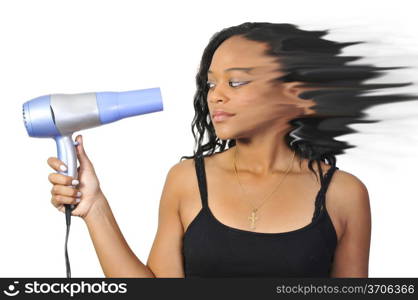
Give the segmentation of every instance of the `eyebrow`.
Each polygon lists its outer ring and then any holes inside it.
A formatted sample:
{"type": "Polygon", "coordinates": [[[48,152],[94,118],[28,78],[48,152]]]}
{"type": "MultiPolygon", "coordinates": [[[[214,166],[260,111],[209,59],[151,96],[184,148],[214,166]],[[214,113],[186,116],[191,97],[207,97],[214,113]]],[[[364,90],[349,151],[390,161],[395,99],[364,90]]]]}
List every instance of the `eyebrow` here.
{"type": "MultiPolygon", "coordinates": [[[[252,70],[256,68],[254,67],[250,67],[246,68],[242,67],[231,67],[233,68],[228,68],[223,71],[226,72],[227,72],[235,70],[239,71],[243,71],[247,73],[248,73],[252,70]]],[[[208,74],[213,73],[211,70],[208,70],[208,74]]]]}

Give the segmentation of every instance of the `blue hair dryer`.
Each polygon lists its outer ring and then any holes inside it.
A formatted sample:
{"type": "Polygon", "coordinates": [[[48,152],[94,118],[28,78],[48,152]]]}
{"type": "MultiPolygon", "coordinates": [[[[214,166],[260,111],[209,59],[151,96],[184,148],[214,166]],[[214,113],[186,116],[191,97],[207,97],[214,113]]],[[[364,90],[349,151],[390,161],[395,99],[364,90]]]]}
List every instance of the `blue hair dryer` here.
{"type": "MultiPolygon", "coordinates": [[[[39,97],[23,103],[23,115],[24,123],[29,137],[52,138],[56,141],[58,158],[67,165],[67,171],[58,173],[77,178],[77,158],[76,151],[72,136],[74,132],[84,129],[95,127],[120,120],[121,119],[133,116],[155,112],[163,110],[163,106],[160,88],[152,88],[139,90],[120,92],[106,92],[71,94],[53,94],[39,97]]],[[[67,226],[70,225],[71,213],[75,206],[66,204],[65,209],[67,226]]],[[[67,268],[67,276],[70,277],[68,258],[66,250],[67,268]]],[[[68,227],[66,240],[68,239],[68,227]]]]}

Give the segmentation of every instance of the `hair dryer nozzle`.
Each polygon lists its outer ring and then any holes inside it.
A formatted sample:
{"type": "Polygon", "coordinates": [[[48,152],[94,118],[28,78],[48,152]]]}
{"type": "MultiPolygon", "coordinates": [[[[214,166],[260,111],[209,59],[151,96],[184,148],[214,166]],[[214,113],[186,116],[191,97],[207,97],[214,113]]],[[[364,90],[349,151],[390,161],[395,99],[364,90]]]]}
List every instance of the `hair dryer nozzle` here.
{"type": "Polygon", "coordinates": [[[122,92],[100,92],[96,93],[97,103],[99,110],[100,120],[102,124],[113,122],[124,118],[163,110],[163,105],[160,88],[149,88],[151,89],[146,89],[122,92]]]}

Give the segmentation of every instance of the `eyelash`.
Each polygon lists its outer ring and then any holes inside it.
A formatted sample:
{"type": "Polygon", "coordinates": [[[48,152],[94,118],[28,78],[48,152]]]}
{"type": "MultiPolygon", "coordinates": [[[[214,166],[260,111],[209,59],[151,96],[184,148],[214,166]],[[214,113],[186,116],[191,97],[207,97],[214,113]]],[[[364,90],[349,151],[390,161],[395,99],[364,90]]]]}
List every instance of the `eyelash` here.
{"type": "MultiPolygon", "coordinates": [[[[248,81],[229,81],[229,83],[242,83],[237,86],[231,86],[234,88],[244,85],[250,82],[248,81]]],[[[209,89],[213,88],[209,86],[210,84],[209,80],[206,84],[209,89]]]]}

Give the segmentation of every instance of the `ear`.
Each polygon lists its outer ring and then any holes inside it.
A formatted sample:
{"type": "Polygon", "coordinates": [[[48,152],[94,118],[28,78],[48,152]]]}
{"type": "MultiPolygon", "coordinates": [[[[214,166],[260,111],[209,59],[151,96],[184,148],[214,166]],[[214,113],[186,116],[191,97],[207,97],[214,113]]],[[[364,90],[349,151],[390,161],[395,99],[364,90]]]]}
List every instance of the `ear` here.
{"type": "Polygon", "coordinates": [[[295,105],[300,108],[303,109],[304,115],[310,115],[315,113],[315,111],[310,108],[316,104],[312,99],[303,99],[299,97],[300,94],[306,91],[313,90],[316,88],[303,86],[305,83],[297,81],[293,81],[295,82],[287,82],[283,83],[283,94],[287,97],[294,100],[295,105]]]}
{"type": "Polygon", "coordinates": [[[304,82],[294,81],[292,82],[287,82],[283,83],[283,93],[287,96],[293,98],[295,98],[302,99],[298,97],[298,95],[305,91],[309,90],[309,88],[303,86],[304,82]]]}

